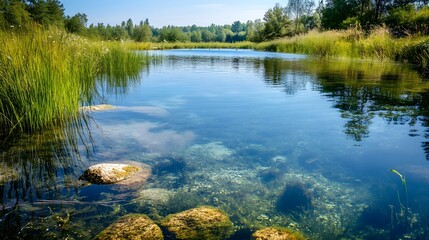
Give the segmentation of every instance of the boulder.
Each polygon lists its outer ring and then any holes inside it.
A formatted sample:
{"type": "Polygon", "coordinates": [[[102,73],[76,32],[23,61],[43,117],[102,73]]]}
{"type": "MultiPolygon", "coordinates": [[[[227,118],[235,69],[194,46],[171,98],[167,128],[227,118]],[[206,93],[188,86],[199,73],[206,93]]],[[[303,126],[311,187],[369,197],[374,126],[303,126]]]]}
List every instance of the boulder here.
{"type": "Polygon", "coordinates": [[[150,175],[150,168],[142,164],[134,164],[112,163],[102,163],[91,166],[86,170],[85,170],[80,179],[89,181],[89,182],[97,184],[110,184],[122,182],[124,184],[131,181],[132,182],[135,177],[143,174],[145,177],[145,181],[150,175]]]}
{"type": "Polygon", "coordinates": [[[304,240],[305,238],[299,233],[295,231],[286,228],[268,227],[270,228],[265,228],[257,231],[252,235],[254,240],[304,240]]]}
{"type": "Polygon", "coordinates": [[[160,240],[164,239],[161,229],[148,217],[146,215],[138,214],[130,214],[120,218],[119,220],[112,224],[96,236],[95,239],[100,240],[128,239],[133,240],[141,239],[156,240],[160,240]]]}
{"type": "Polygon", "coordinates": [[[205,239],[209,240],[226,239],[233,233],[233,226],[229,218],[225,213],[218,209],[210,207],[199,207],[175,214],[169,215],[161,223],[169,232],[173,234],[176,239],[205,239]]]}

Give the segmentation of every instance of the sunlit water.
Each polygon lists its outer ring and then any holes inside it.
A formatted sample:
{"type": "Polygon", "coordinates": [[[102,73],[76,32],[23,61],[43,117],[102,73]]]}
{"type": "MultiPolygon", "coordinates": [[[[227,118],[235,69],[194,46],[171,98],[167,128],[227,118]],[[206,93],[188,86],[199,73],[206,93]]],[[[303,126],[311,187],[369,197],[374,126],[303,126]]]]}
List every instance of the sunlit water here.
{"type": "Polygon", "coordinates": [[[63,238],[90,239],[118,218],[128,213],[144,213],[157,222],[168,215],[202,205],[218,207],[228,214],[237,231],[230,239],[249,239],[252,231],[269,226],[281,226],[299,230],[312,239],[429,239],[429,172],[427,128],[429,111],[429,83],[407,65],[343,60],[321,61],[301,55],[235,50],[173,50],[152,53],[164,56],[162,61],[142,71],[139,79],[117,89],[102,83],[99,88],[99,102],[113,105],[116,109],[90,112],[75,134],[53,138],[55,131],[3,141],[0,176],[1,208],[0,230],[9,239],[43,238],[48,239],[63,238]],[[86,185],[77,180],[87,166],[101,162],[119,162],[128,160],[151,165],[153,175],[145,185],[126,189],[115,186],[86,185]],[[395,169],[405,177],[404,181],[389,169],[395,169]]]}

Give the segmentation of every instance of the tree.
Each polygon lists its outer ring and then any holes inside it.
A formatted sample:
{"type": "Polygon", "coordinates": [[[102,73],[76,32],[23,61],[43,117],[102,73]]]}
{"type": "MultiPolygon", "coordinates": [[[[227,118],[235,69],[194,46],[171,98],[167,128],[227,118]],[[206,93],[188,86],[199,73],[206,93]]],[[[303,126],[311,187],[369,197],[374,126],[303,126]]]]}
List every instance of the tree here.
{"type": "Polygon", "coordinates": [[[217,30],[215,40],[219,42],[225,42],[226,38],[226,36],[225,29],[223,27],[219,27],[217,30]]]}
{"type": "Polygon", "coordinates": [[[140,24],[134,31],[134,39],[139,42],[150,42],[153,35],[153,33],[150,26],[149,21],[147,18],[144,22],[140,22],[140,24]]]}
{"type": "Polygon", "coordinates": [[[69,16],[66,17],[65,22],[65,26],[66,30],[72,33],[74,33],[81,34],[85,29],[86,25],[88,21],[87,16],[86,14],[78,13],[77,14],[70,18],[69,16]]]}
{"type": "Polygon", "coordinates": [[[231,28],[232,32],[237,33],[239,33],[242,29],[242,23],[239,21],[235,21],[231,26],[231,28]]]}
{"type": "Polygon", "coordinates": [[[8,25],[15,27],[21,27],[26,28],[29,23],[31,22],[31,18],[29,12],[26,11],[26,5],[23,3],[17,0],[13,0],[10,4],[5,7],[5,9],[4,18],[8,25]]]}
{"type": "Polygon", "coordinates": [[[32,19],[36,22],[45,27],[52,25],[56,26],[61,27],[63,26],[64,18],[64,9],[62,4],[57,0],[30,0],[28,6],[28,10],[31,15],[32,19]]]}
{"type": "Polygon", "coordinates": [[[196,31],[191,31],[191,42],[201,42],[202,40],[202,36],[201,31],[200,31],[194,30],[196,31]]]}
{"type": "Polygon", "coordinates": [[[208,30],[203,30],[201,33],[202,37],[202,41],[206,42],[210,42],[213,41],[214,37],[215,37],[213,33],[212,33],[208,30]]]}
{"type": "Polygon", "coordinates": [[[337,29],[344,28],[343,21],[347,20],[346,19],[355,17],[359,11],[359,3],[355,0],[328,0],[325,7],[322,10],[322,17],[321,21],[323,29],[337,29]]]}
{"type": "Polygon", "coordinates": [[[132,19],[128,19],[127,23],[126,21],[126,25],[125,27],[129,36],[132,38],[133,38],[134,34],[134,25],[132,19]]]}
{"type": "Polygon", "coordinates": [[[303,16],[310,15],[314,6],[314,1],[312,0],[289,0],[286,8],[288,12],[291,16],[295,18],[295,33],[299,33],[298,28],[300,21],[303,16]]]}
{"type": "Polygon", "coordinates": [[[114,40],[122,40],[127,38],[127,32],[123,27],[119,26],[114,26],[116,27],[112,28],[111,37],[114,40]]]}
{"type": "Polygon", "coordinates": [[[287,13],[286,9],[281,6],[280,4],[276,4],[274,8],[270,9],[265,13],[264,17],[265,25],[264,23],[263,38],[266,40],[270,40],[286,36],[290,31],[289,30],[291,23],[291,22],[287,14],[287,13]]]}

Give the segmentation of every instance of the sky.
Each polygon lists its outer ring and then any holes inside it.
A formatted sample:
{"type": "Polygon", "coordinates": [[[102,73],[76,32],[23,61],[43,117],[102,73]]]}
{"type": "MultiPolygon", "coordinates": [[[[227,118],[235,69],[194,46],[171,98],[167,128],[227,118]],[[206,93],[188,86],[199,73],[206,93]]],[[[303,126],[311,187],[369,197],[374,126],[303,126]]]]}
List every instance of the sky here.
{"type": "Polygon", "coordinates": [[[214,1],[210,0],[206,1],[202,0],[171,0],[167,1],[157,0],[60,0],[65,9],[65,15],[72,16],[79,12],[84,13],[88,16],[88,24],[94,23],[95,24],[100,23],[116,25],[131,18],[135,25],[147,18],[152,26],[159,27],[170,25],[179,26],[187,26],[195,24],[198,26],[208,26],[213,23],[217,25],[231,24],[235,21],[247,22],[249,20],[262,19],[265,12],[279,2],[283,5],[286,5],[287,1],[271,0],[222,0],[214,1]]]}

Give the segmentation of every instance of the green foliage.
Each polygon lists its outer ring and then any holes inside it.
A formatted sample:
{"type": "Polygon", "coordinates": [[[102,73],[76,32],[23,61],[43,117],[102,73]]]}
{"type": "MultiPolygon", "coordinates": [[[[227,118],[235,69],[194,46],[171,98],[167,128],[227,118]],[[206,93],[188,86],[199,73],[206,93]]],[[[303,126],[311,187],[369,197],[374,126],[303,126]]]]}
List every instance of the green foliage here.
{"type": "Polygon", "coordinates": [[[62,4],[57,0],[37,0],[39,1],[32,0],[28,5],[28,10],[31,15],[33,20],[45,27],[49,26],[53,26],[62,27],[64,19],[64,9],[62,4]]]}
{"type": "Polygon", "coordinates": [[[291,17],[295,18],[294,23],[294,30],[295,34],[297,34],[302,32],[305,30],[302,28],[300,28],[302,17],[309,16],[311,16],[311,12],[314,6],[314,2],[311,0],[289,0],[286,8],[291,17]]]}
{"type": "Polygon", "coordinates": [[[265,23],[263,33],[263,38],[266,40],[271,40],[282,37],[286,36],[290,31],[289,27],[290,29],[291,22],[287,14],[286,9],[281,6],[280,4],[276,4],[275,8],[270,9],[265,13],[264,18],[265,23]]]}
{"type": "Polygon", "coordinates": [[[322,20],[321,22],[324,29],[340,29],[344,28],[343,22],[349,18],[355,17],[358,11],[357,2],[352,0],[328,0],[326,6],[322,10],[322,20]]]}
{"type": "Polygon", "coordinates": [[[423,70],[427,70],[429,66],[429,37],[412,37],[397,39],[393,38],[386,28],[380,27],[373,30],[365,38],[365,34],[357,29],[352,29],[345,31],[327,31],[323,32],[311,31],[307,34],[297,36],[289,38],[256,44],[255,48],[259,50],[294,53],[300,53],[312,55],[320,57],[346,57],[368,59],[376,59],[381,61],[388,60],[404,60],[416,64],[423,70]]]}
{"type": "Polygon", "coordinates": [[[160,30],[159,37],[159,39],[162,43],[162,41],[173,42],[184,42],[187,40],[187,36],[183,33],[181,29],[178,27],[168,26],[170,27],[165,27],[160,30]]]}
{"type": "Polygon", "coordinates": [[[85,27],[87,23],[88,20],[86,14],[78,13],[77,14],[70,18],[69,16],[66,17],[65,22],[65,27],[68,32],[74,33],[81,34],[85,31],[85,27]]]}
{"type": "Polygon", "coordinates": [[[386,18],[386,24],[393,30],[395,34],[400,36],[407,35],[416,34],[429,35],[429,6],[425,6],[417,10],[414,5],[407,5],[402,7],[392,9],[389,14],[386,18]]]}
{"type": "Polygon", "coordinates": [[[146,19],[144,23],[142,21],[139,26],[137,26],[134,30],[134,40],[138,42],[150,42],[153,35],[148,19],[146,19]]]}
{"type": "Polygon", "coordinates": [[[17,1],[12,1],[10,4],[5,6],[5,10],[4,17],[7,23],[10,27],[17,28],[27,28],[31,21],[30,15],[26,10],[26,6],[24,3],[17,1]]]}

